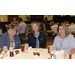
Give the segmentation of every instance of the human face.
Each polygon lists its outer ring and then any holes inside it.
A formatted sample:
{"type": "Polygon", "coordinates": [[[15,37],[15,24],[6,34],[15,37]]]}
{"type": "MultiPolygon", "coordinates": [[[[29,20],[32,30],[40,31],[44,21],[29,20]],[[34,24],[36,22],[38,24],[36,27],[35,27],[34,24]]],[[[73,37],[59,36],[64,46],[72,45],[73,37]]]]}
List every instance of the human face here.
{"type": "Polygon", "coordinates": [[[36,32],[38,31],[38,27],[36,23],[35,22],[32,26],[33,31],[36,32]]]}
{"type": "Polygon", "coordinates": [[[59,32],[60,36],[64,36],[65,34],[65,29],[61,26],[59,26],[59,32]]]}
{"type": "Polygon", "coordinates": [[[14,36],[16,33],[16,29],[9,29],[8,32],[9,36],[14,36]]]}
{"type": "Polygon", "coordinates": [[[16,21],[16,18],[13,18],[13,21],[16,21]]]}
{"type": "Polygon", "coordinates": [[[19,23],[22,21],[18,20],[18,24],[19,23]]]}

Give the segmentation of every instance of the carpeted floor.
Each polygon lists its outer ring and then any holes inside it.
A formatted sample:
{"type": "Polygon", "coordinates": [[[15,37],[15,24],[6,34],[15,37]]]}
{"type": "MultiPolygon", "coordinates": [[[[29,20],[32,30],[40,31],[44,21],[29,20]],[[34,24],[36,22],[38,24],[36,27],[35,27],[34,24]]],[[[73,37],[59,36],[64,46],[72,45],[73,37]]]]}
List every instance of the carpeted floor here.
{"type": "Polygon", "coordinates": [[[54,39],[52,38],[47,38],[47,43],[46,48],[48,48],[48,46],[53,44],[54,39]]]}

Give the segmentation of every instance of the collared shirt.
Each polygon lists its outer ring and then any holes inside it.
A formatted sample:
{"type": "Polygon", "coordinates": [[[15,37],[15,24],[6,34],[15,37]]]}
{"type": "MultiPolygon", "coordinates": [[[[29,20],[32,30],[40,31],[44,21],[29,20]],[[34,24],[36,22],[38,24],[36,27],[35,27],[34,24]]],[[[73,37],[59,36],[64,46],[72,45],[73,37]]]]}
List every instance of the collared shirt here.
{"type": "MultiPolygon", "coordinates": [[[[72,34],[68,34],[70,35],[66,36],[62,42],[62,46],[64,51],[67,52],[68,52],[72,49],[75,48],[75,39],[72,34]]],[[[53,45],[55,50],[59,50],[60,48],[60,44],[61,46],[60,41],[62,38],[59,37],[61,36],[56,36],[54,40],[54,41],[53,45]]]]}
{"type": "Polygon", "coordinates": [[[26,26],[27,26],[25,22],[24,24],[23,20],[18,26],[17,28],[18,30],[19,35],[20,34],[25,33],[26,26]]]}

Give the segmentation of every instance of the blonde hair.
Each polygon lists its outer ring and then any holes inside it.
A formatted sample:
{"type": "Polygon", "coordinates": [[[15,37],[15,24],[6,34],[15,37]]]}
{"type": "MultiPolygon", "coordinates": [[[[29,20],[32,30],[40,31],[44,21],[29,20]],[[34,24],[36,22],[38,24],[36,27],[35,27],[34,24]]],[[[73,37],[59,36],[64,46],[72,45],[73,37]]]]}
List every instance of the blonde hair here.
{"type": "Polygon", "coordinates": [[[58,26],[57,31],[57,35],[61,35],[59,33],[59,27],[62,26],[64,28],[66,36],[65,34],[66,37],[69,33],[70,35],[68,28],[65,24],[61,24],[59,25],[58,26]]]}
{"type": "MultiPolygon", "coordinates": [[[[33,21],[31,24],[31,29],[32,27],[32,25],[35,24],[38,26],[38,31],[40,31],[40,26],[38,22],[37,21],[33,21]]],[[[32,31],[33,31],[33,30],[32,29],[32,31]]]]}

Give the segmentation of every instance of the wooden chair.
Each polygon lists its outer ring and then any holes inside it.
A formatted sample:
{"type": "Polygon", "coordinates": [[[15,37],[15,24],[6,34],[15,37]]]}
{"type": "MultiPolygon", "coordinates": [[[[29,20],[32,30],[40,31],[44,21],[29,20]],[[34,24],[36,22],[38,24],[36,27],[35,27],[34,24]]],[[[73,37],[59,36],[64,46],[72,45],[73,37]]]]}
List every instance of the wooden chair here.
{"type": "Polygon", "coordinates": [[[66,24],[68,23],[69,25],[69,21],[64,21],[65,25],[66,24]]]}
{"type": "Polygon", "coordinates": [[[47,30],[45,24],[43,24],[43,29],[46,34],[46,36],[50,33],[51,34],[55,33],[51,30],[47,30]]]}
{"type": "Polygon", "coordinates": [[[21,41],[22,44],[24,42],[22,41],[27,41],[28,39],[28,37],[27,37],[29,33],[29,26],[26,26],[25,35],[25,37],[20,37],[21,41]]]}
{"type": "Polygon", "coordinates": [[[29,33],[29,26],[27,26],[26,29],[25,33],[25,37],[27,37],[29,33]]]}

